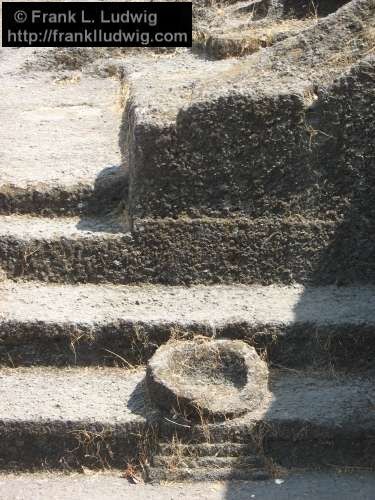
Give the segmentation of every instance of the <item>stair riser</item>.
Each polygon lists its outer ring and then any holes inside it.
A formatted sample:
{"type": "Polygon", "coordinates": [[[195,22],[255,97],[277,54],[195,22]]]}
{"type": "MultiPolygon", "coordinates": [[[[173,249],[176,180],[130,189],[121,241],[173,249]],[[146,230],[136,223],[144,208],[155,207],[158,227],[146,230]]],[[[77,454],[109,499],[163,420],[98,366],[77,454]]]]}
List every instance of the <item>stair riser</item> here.
{"type": "MultiPolygon", "coordinates": [[[[180,457],[203,457],[206,459],[210,457],[222,458],[227,457],[245,457],[255,453],[256,451],[254,447],[249,444],[229,443],[205,443],[198,445],[180,445],[178,449],[180,457]]],[[[158,449],[159,456],[169,457],[175,453],[177,446],[169,443],[161,443],[158,449]]]]}
{"type": "Polygon", "coordinates": [[[117,425],[110,423],[101,423],[95,424],[65,421],[39,423],[2,421],[0,425],[0,470],[6,471],[54,469],[69,470],[82,470],[82,466],[103,469],[110,467],[125,469],[127,464],[137,462],[142,444],[141,435],[144,431],[145,427],[139,424],[117,425]]]}
{"type": "Polygon", "coordinates": [[[64,216],[97,215],[105,213],[109,211],[125,200],[127,196],[127,181],[117,183],[117,184],[99,188],[97,189],[90,185],[77,185],[70,189],[62,187],[53,189],[43,189],[43,186],[39,187],[31,187],[27,189],[16,188],[12,186],[0,186],[0,215],[25,214],[48,216],[64,216]]]}
{"type": "Polygon", "coordinates": [[[206,457],[202,456],[197,458],[193,457],[181,457],[180,455],[174,456],[173,454],[169,456],[162,455],[158,455],[153,458],[152,463],[154,467],[167,468],[175,467],[178,468],[184,467],[185,468],[211,468],[213,469],[221,467],[233,467],[245,469],[260,469],[264,464],[262,459],[258,456],[249,453],[247,456],[234,457],[230,456],[224,457],[206,457]]]}
{"type": "Polygon", "coordinates": [[[219,481],[242,480],[250,480],[254,481],[259,480],[265,480],[270,478],[270,473],[265,469],[252,469],[244,470],[240,468],[232,467],[226,467],[217,469],[213,468],[185,469],[172,468],[170,471],[163,468],[154,467],[150,469],[148,476],[149,481],[153,483],[158,483],[162,481],[176,482],[183,481],[219,481]]]}
{"type": "MultiPolygon", "coordinates": [[[[207,323],[178,324],[174,323],[148,323],[120,321],[113,323],[92,325],[64,323],[44,323],[41,317],[41,321],[28,323],[2,322],[0,329],[0,365],[5,366],[33,366],[38,365],[61,366],[96,366],[100,365],[129,367],[126,362],[136,365],[145,363],[152,355],[158,346],[177,334],[185,339],[197,334],[211,336],[212,332],[207,323]]],[[[342,370],[359,371],[371,367],[375,356],[375,325],[358,324],[346,325],[331,324],[323,326],[312,323],[285,324],[273,325],[230,322],[215,329],[217,337],[244,339],[252,345],[272,364],[298,370],[315,369],[333,371],[342,370]]]]}
{"type": "Polygon", "coordinates": [[[280,468],[284,473],[289,469],[296,470],[306,468],[320,468],[327,469],[348,468],[375,469],[374,455],[375,449],[375,435],[366,438],[363,434],[358,436],[337,436],[322,442],[318,440],[295,442],[291,438],[289,441],[273,440],[265,444],[262,454],[262,458],[265,462],[265,466],[242,468],[240,458],[238,467],[233,461],[231,467],[219,466],[215,468],[212,464],[208,467],[187,468],[172,466],[168,471],[168,467],[162,467],[158,464],[150,469],[150,479],[154,482],[169,480],[181,481],[188,480],[200,481],[205,480],[261,480],[270,478],[280,474],[280,468]]]}
{"type": "Polygon", "coordinates": [[[25,239],[7,234],[0,235],[0,265],[7,273],[9,278],[20,278],[50,282],[87,283],[123,283],[206,284],[221,282],[230,283],[256,283],[265,284],[293,282],[319,284],[375,283],[375,251],[371,242],[375,237],[375,231],[370,227],[362,228],[366,235],[364,241],[358,228],[322,222],[309,223],[267,220],[211,220],[188,221],[138,221],[131,236],[116,234],[112,235],[100,233],[83,238],[77,229],[77,236],[55,237],[42,236],[25,239]]]}
{"type": "MultiPolygon", "coordinates": [[[[139,424],[123,426],[104,422],[95,424],[80,422],[47,422],[38,424],[27,422],[10,422],[2,421],[0,425],[0,470],[39,470],[43,469],[56,470],[80,470],[84,467],[103,469],[110,467],[124,469],[129,463],[138,464],[140,457],[146,457],[151,450],[144,448],[148,426],[139,424]]],[[[305,422],[297,422],[288,431],[289,439],[283,438],[284,431],[281,425],[278,430],[280,437],[274,435],[269,441],[265,435],[264,447],[258,458],[265,457],[267,463],[293,468],[310,467],[358,467],[375,468],[375,434],[371,432],[359,432],[354,429],[345,433],[336,429],[320,429],[306,428],[305,422]],[[295,438],[303,432],[304,439],[295,438]]],[[[235,477],[237,471],[244,478],[252,478],[258,468],[252,466],[247,469],[242,467],[237,468],[232,459],[231,465],[224,470],[226,477],[235,477]]],[[[205,471],[205,467],[190,470],[189,475],[190,479],[199,479],[204,472],[208,478],[215,479],[220,472],[220,468],[216,472],[211,464],[210,469],[205,471]]],[[[241,438],[251,440],[252,434],[244,431],[241,438]]],[[[168,470],[163,467],[160,471],[168,476],[168,470]]],[[[182,471],[181,479],[186,479],[186,471],[182,471]]],[[[173,469],[169,477],[173,477],[173,469]]],[[[223,467],[221,459],[219,466],[223,467]]],[[[239,458],[239,463],[244,459],[239,458]]]]}

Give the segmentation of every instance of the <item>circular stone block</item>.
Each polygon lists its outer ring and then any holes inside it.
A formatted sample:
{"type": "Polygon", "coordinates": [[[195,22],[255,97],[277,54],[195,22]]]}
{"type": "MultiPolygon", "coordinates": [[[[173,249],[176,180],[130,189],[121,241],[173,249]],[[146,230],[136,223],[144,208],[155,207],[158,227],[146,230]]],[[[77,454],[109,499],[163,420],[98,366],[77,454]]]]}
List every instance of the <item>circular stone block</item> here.
{"type": "Polygon", "coordinates": [[[150,360],[147,367],[146,380],[150,398],[155,405],[161,409],[175,412],[189,418],[210,418],[214,420],[230,418],[234,418],[256,408],[261,402],[267,392],[268,370],[266,363],[260,359],[254,348],[239,340],[195,340],[174,342],[161,346],[150,360]]]}

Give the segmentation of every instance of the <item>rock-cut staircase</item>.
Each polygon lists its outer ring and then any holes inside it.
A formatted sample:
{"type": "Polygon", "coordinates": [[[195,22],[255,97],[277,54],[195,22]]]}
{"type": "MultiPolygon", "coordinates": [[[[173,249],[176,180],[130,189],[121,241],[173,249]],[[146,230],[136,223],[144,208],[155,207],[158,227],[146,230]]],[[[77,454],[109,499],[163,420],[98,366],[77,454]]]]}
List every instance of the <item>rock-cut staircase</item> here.
{"type": "Polygon", "coordinates": [[[373,55],[374,1],[354,0],[300,33],[243,59],[208,60],[190,53],[128,58],[121,73],[129,94],[123,111],[119,105],[117,80],[24,70],[25,49],[1,49],[2,76],[0,84],[7,98],[0,102],[2,158],[0,168],[0,465],[2,471],[112,469],[128,470],[131,463],[157,479],[260,478],[282,468],[374,467],[375,445],[375,397],[373,362],[375,354],[375,271],[373,199],[374,181],[375,64],[373,55]],[[159,422],[144,390],[144,365],[162,342],[196,336],[241,338],[256,348],[270,368],[270,398],[227,431],[186,433],[183,423],[159,422]],[[117,136],[119,129],[122,152],[118,150],[117,136]],[[127,169],[120,166],[127,156],[127,169]]]}

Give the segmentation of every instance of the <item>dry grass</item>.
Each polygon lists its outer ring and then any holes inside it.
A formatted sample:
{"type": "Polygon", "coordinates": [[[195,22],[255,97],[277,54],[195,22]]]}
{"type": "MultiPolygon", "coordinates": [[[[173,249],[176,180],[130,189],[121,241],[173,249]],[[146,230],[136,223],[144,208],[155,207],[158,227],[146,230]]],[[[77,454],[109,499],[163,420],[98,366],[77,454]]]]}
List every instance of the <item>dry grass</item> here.
{"type": "Polygon", "coordinates": [[[109,443],[112,435],[112,431],[110,427],[107,428],[103,427],[101,431],[90,431],[87,429],[75,430],[71,432],[71,434],[77,442],[76,448],[69,450],[70,453],[74,453],[78,451],[96,467],[99,467],[100,469],[107,470],[111,467],[110,462],[113,456],[113,454],[109,443]]]}
{"type": "MultiPolygon", "coordinates": [[[[128,56],[142,54],[143,48],[98,47],[78,48],[54,48],[45,53],[41,53],[36,62],[27,62],[25,66],[25,70],[32,70],[39,69],[51,71],[86,71],[97,74],[97,76],[108,77],[114,77],[118,76],[118,65],[115,63],[128,56]],[[99,69],[98,65],[99,63],[104,63],[99,69]]],[[[148,53],[157,55],[162,54],[174,53],[176,49],[164,48],[148,48],[148,53]]]]}
{"type": "Polygon", "coordinates": [[[25,245],[21,253],[20,266],[19,275],[22,277],[30,264],[30,258],[41,250],[42,246],[41,244],[35,243],[31,243],[25,245]]]}
{"type": "Polygon", "coordinates": [[[364,30],[363,37],[364,40],[367,46],[367,51],[366,49],[365,55],[372,54],[375,52],[375,26],[368,26],[366,30],[364,30]]]}
{"type": "Polygon", "coordinates": [[[158,447],[160,438],[159,435],[159,428],[153,425],[149,425],[146,430],[142,430],[136,435],[138,443],[137,458],[135,464],[136,470],[140,472],[145,480],[148,476],[148,471],[152,458],[155,454],[158,447]]]}
{"type": "MultiPolygon", "coordinates": [[[[187,465],[186,460],[186,453],[185,455],[186,446],[176,433],[172,438],[170,445],[170,454],[166,456],[166,466],[168,470],[172,472],[176,469],[188,466],[187,465]]],[[[191,446],[190,451],[189,458],[193,458],[195,456],[193,452],[194,448],[191,446]]]]}
{"type": "Polygon", "coordinates": [[[90,333],[82,333],[74,329],[69,335],[69,345],[72,352],[74,356],[75,364],[77,364],[77,345],[78,347],[81,342],[89,343],[93,343],[95,339],[94,335],[90,333]]]}
{"type": "Polygon", "coordinates": [[[135,325],[132,332],[130,336],[130,340],[129,355],[133,362],[134,366],[140,366],[144,365],[145,361],[149,356],[153,354],[155,350],[159,347],[158,344],[153,341],[150,335],[146,329],[141,325],[135,325]]]}
{"type": "MultiPolygon", "coordinates": [[[[210,463],[210,468],[215,468],[215,458],[219,452],[214,453],[202,454],[201,445],[211,444],[216,445],[219,450],[221,444],[226,445],[227,441],[214,441],[210,432],[210,424],[204,420],[198,424],[202,431],[202,438],[199,442],[182,439],[176,432],[168,443],[163,443],[168,445],[168,453],[161,455],[166,470],[166,474],[175,472],[179,469],[190,469],[195,466],[195,462],[199,465],[199,458],[205,459],[209,457],[213,459],[210,463]]],[[[267,457],[264,450],[266,437],[273,432],[273,427],[265,423],[255,424],[250,439],[250,443],[247,439],[246,445],[250,444],[253,451],[249,452],[251,457],[255,455],[260,461],[261,466],[267,475],[273,478],[279,478],[287,475],[287,470],[275,462],[271,457],[267,457]]],[[[237,458],[239,463],[249,455],[240,453],[237,458]]],[[[230,455],[231,465],[235,470],[236,466],[236,462],[232,463],[233,455],[230,455]]],[[[218,469],[223,466],[222,460],[217,466],[218,469]]],[[[225,454],[219,456],[225,459],[225,454]]],[[[251,469],[249,469],[249,478],[251,474],[251,469]]],[[[204,466],[197,465],[199,468],[204,466]]]]}
{"type": "Polygon", "coordinates": [[[297,32],[312,25],[315,21],[314,19],[301,20],[299,19],[287,19],[283,20],[278,20],[262,27],[251,27],[237,31],[211,32],[194,32],[193,39],[194,46],[200,50],[208,51],[209,55],[219,58],[234,57],[241,57],[256,52],[262,48],[271,46],[276,41],[278,36],[283,35],[287,36],[292,32],[297,32]]]}
{"type": "Polygon", "coordinates": [[[195,344],[192,351],[189,348],[188,352],[182,352],[175,365],[170,367],[176,375],[181,375],[185,376],[190,374],[194,375],[196,371],[203,368],[203,372],[210,375],[215,372],[219,372],[227,366],[227,358],[224,350],[210,338],[198,335],[194,337],[195,344]]]}
{"type": "Polygon", "coordinates": [[[133,365],[129,362],[122,356],[108,349],[103,349],[107,352],[111,354],[116,358],[120,360],[124,365],[127,368],[131,370],[135,370],[139,367],[137,367],[133,365]]]}

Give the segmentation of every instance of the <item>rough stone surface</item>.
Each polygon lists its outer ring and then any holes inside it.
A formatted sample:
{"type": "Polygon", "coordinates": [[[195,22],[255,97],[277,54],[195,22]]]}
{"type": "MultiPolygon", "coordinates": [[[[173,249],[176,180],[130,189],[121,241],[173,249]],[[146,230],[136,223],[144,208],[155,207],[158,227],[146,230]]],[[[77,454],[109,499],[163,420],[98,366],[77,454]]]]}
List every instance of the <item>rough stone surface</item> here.
{"type": "MultiPolygon", "coordinates": [[[[95,213],[106,210],[123,199],[127,181],[118,144],[118,131],[121,119],[120,86],[118,80],[89,77],[80,73],[70,74],[46,71],[28,71],[26,62],[30,65],[35,58],[28,49],[0,48],[1,71],[0,84],[4,97],[0,104],[1,121],[0,128],[1,155],[0,160],[0,213],[32,213],[68,215],[88,212],[95,213]]],[[[39,48],[39,53],[45,52],[39,48]]]]}
{"type": "Polygon", "coordinates": [[[254,348],[238,340],[203,340],[173,342],[160,347],[149,361],[147,367],[147,388],[151,399],[156,407],[163,409],[170,413],[180,413],[186,418],[217,420],[237,417],[257,407],[265,396],[267,389],[268,368],[265,362],[260,359],[254,348]]]}
{"type": "Polygon", "coordinates": [[[139,416],[145,403],[142,398],[138,399],[138,415],[131,410],[127,403],[136,385],[142,380],[143,371],[126,371],[119,369],[77,369],[71,368],[60,370],[49,368],[33,368],[31,369],[4,369],[0,372],[1,388],[7,396],[2,399],[0,410],[3,422],[7,420],[12,421],[26,419],[32,421],[67,421],[98,422],[115,424],[132,420],[143,421],[139,416]]]}
{"type": "Polygon", "coordinates": [[[127,58],[121,80],[96,78],[117,74],[121,61],[108,60],[102,67],[95,66],[95,50],[51,51],[49,61],[65,58],[78,67],[51,72],[42,49],[35,59],[26,48],[0,50],[0,82],[8,97],[0,103],[4,126],[0,128],[3,162],[0,167],[0,213],[13,215],[0,218],[0,470],[43,469],[84,470],[118,468],[123,471],[140,464],[157,479],[263,478],[285,467],[375,467],[374,370],[375,345],[372,286],[358,286],[375,282],[373,185],[374,147],[374,0],[315,1],[316,16],[311,17],[311,3],[286,0],[232,2],[221,7],[197,0],[194,6],[195,30],[207,27],[213,52],[220,57],[258,51],[244,58],[208,62],[206,39],[203,55],[186,50],[127,58]],[[218,423],[194,422],[180,416],[160,414],[149,404],[144,371],[132,367],[145,361],[167,340],[191,339],[198,335],[243,339],[266,358],[269,365],[268,391],[260,404],[241,417],[218,423]],[[107,211],[107,217],[49,219],[29,215],[74,215],[107,211]],[[112,286],[104,283],[202,284],[196,287],[112,286]],[[62,286],[10,281],[14,278],[69,283],[102,283],[98,285],[62,286]],[[297,283],[321,285],[317,288],[244,286],[237,284],[297,283]],[[130,160],[130,217],[127,205],[128,179],[120,164],[126,164],[130,160]],[[238,285],[203,287],[202,283],[234,283],[238,285]],[[91,75],[80,70],[91,60],[91,75]],[[119,111],[127,100],[121,126],[119,111]]]}
{"type": "Polygon", "coordinates": [[[328,287],[308,288],[298,287],[196,286],[191,288],[154,286],[111,286],[85,285],[77,286],[44,285],[36,283],[13,283],[9,281],[1,285],[0,361],[2,365],[11,366],[43,364],[56,365],[76,364],[81,365],[116,364],[127,367],[126,362],[143,363],[154,353],[156,348],[171,338],[190,338],[194,335],[215,336],[244,339],[261,353],[267,351],[269,362],[295,368],[347,369],[357,371],[371,366],[375,351],[373,311],[374,291],[372,287],[328,287]]]}
{"type": "MultiPolygon", "coordinates": [[[[373,0],[354,0],[304,32],[241,60],[219,61],[213,65],[205,61],[187,64],[187,60],[181,60],[179,72],[174,76],[173,86],[166,76],[171,69],[162,62],[151,66],[140,75],[129,62],[128,71],[131,91],[124,118],[128,128],[125,143],[129,149],[130,173],[130,211],[134,217],[192,215],[226,216],[231,213],[245,213],[251,216],[270,215],[300,215],[349,221],[356,228],[351,212],[364,189],[373,190],[373,145],[374,59],[372,55],[375,13],[373,0]],[[157,70],[161,77],[155,85],[150,80],[157,70]]],[[[359,211],[371,214],[371,206],[366,198],[359,211]]],[[[172,63],[179,66],[176,58],[172,63]]]]}
{"type": "Polygon", "coordinates": [[[31,468],[64,468],[79,469],[83,466],[100,467],[125,467],[127,462],[136,461],[147,443],[148,430],[153,429],[153,437],[159,442],[166,442],[174,436],[186,443],[207,442],[207,431],[212,443],[226,441],[249,444],[256,454],[267,457],[286,467],[336,466],[374,466],[375,422],[372,409],[374,392],[371,374],[359,376],[332,376],[292,374],[284,371],[270,371],[270,392],[257,409],[240,418],[219,424],[199,425],[186,429],[167,421],[157,421],[155,413],[145,404],[143,383],[144,371],[130,372],[118,369],[60,370],[33,368],[1,370],[2,397],[0,403],[0,465],[2,469],[31,468]]]}
{"type": "Polygon", "coordinates": [[[61,370],[33,368],[34,369],[1,369],[0,374],[2,393],[0,409],[0,432],[1,436],[0,455],[0,468],[4,470],[55,468],[70,469],[81,469],[82,465],[102,468],[111,466],[124,468],[130,456],[134,458],[141,443],[135,437],[138,432],[145,428],[145,402],[139,391],[135,391],[143,376],[143,372],[128,372],[118,369],[71,369],[61,370]]]}
{"type": "Polygon", "coordinates": [[[289,475],[266,481],[242,481],[191,483],[177,483],[169,482],[161,485],[139,484],[135,485],[125,479],[119,474],[107,474],[66,475],[42,473],[40,474],[0,475],[0,496],[9,500],[44,500],[48,498],[52,500],[64,500],[73,497],[79,500],[102,500],[107,497],[116,500],[143,500],[148,497],[156,500],[175,499],[204,500],[247,500],[251,498],[257,498],[263,500],[298,500],[302,498],[309,500],[323,499],[328,500],[372,500],[375,486],[375,478],[373,473],[365,471],[345,472],[295,472],[289,475]]]}
{"type": "Polygon", "coordinates": [[[375,330],[373,314],[375,293],[373,287],[320,287],[314,288],[292,287],[207,286],[181,287],[154,286],[68,285],[48,285],[7,281],[0,285],[0,360],[2,365],[11,366],[43,364],[59,366],[69,364],[85,365],[114,364],[127,367],[126,362],[143,363],[154,353],[157,347],[171,338],[190,338],[194,335],[217,336],[245,340],[260,352],[267,352],[269,362],[289,367],[304,369],[308,367],[328,369],[359,371],[372,366],[375,353],[375,330]]]}
{"type": "Polygon", "coordinates": [[[10,278],[22,278],[48,282],[87,283],[110,282],[119,284],[136,283],[158,283],[174,285],[190,284],[237,283],[269,285],[273,283],[284,284],[298,283],[318,285],[333,284],[345,285],[375,283],[375,252],[371,237],[375,234],[372,219],[360,218],[360,226],[356,225],[298,218],[280,219],[265,218],[255,219],[167,219],[136,221],[132,232],[127,232],[126,224],[119,224],[117,219],[44,219],[16,216],[0,217],[0,265],[10,278]]]}
{"type": "MultiPolygon", "coordinates": [[[[170,451],[165,453],[165,448],[151,460],[150,477],[154,480],[164,480],[169,476],[166,467],[160,467],[164,463],[169,463],[172,470],[172,477],[178,479],[207,478],[216,479],[221,475],[225,478],[245,478],[248,473],[251,478],[263,479],[277,471],[277,467],[312,467],[316,466],[339,467],[346,463],[374,467],[372,458],[363,460],[364,456],[370,456],[375,443],[374,435],[370,428],[372,418],[365,409],[363,414],[352,406],[363,398],[364,407],[372,406],[373,392],[362,394],[358,384],[355,398],[352,393],[347,400],[348,382],[356,384],[353,378],[319,377],[319,382],[315,389],[317,380],[314,376],[271,371],[269,382],[271,399],[266,405],[267,409],[260,407],[244,417],[214,425],[205,421],[199,425],[192,425],[189,421],[178,416],[165,422],[161,422],[161,434],[170,446],[170,451]],[[246,450],[239,449],[230,456],[218,457],[216,467],[212,468],[212,455],[205,456],[202,452],[195,453],[207,440],[220,450],[220,443],[241,443],[247,446],[246,450]],[[358,425],[354,435],[351,431],[358,425]]],[[[370,372],[367,380],[370,385],[373,376],[370,372]]]]}
{"type": "MultiPolygon", "coordinates": [[[[222,59],[230,57],[239,57],[256,52],[262,48],[268,47],[290,36],[294,36],[314,23],[314,19],[294,20],[282,20],[276,23],[273,18],[268,24],[264,24],[254,26],[244,23],[230,29],[224,22],[215,30],[210,29],[207,33],[203,32],[195,35],[193,42],[193,51],[202,54],[202,51],[209,59],[222,59]]],[[[245,17],[248,17],[248,12],[245,17]]]]}

